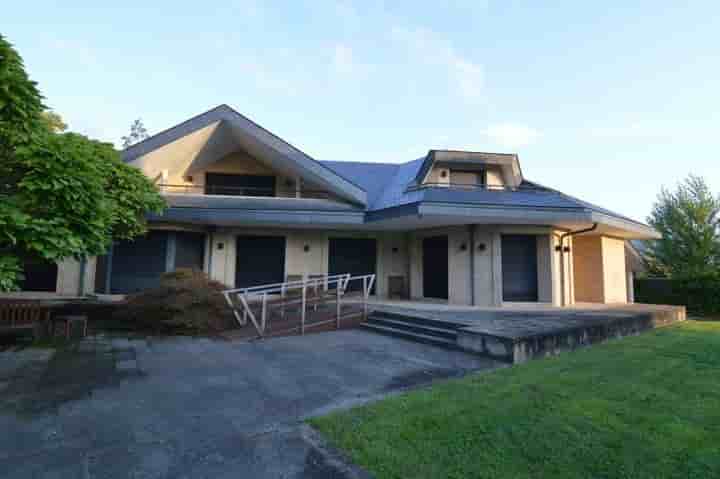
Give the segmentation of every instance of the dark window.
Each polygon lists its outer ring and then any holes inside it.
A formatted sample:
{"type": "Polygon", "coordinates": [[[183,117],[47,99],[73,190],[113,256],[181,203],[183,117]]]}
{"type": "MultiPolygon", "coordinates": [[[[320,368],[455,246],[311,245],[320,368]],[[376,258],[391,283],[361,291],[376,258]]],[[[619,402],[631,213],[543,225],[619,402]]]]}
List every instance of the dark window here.
{"type": "Polygon", "coordinates": [[[161,275],[166,271],[167,261],[167,247],[168,233],[163,231],[151,231],[147,235],[115,244],[111,253],[111,294],[126,294],[152,288],[159,285],[161,275]]]}
{"type": "MultiPolygon", "coordinates": [[[[452,173],[456,173],[471,174],[475,175],[475,181],[473,182],[475,185],[484,186],[487,184],[487,172],[484,168],[479,170],[452,170],[452,173]]],[[[470,186],[462,183],[460,185],[470,186]]]]}
{"type": "MultiPolygon", "coordinates": [[[[376,273],[377,248],[375,239],[347,238],[329,238],[329,275],[350,273],[353,276],[363,276],[376,273]]],[[[348,283],[348,290],[353,291],[362,291],[362,281],[356,280],[348,283]]],[[[374,284],[370,294],[374,294],[375,286],[374,284]]]]}
{"type": "Polygon", "coordinates": [[[56,263],[47,261],[41,258],[24,260],[23,267],[23,271],[24,279],[21,280],[19,285],[22,291],[47,292],[55,292],[57,285],[58,268],[56,263]]]}
{"type": "Polygon", "coordinates": [[[502,269],[503,301],[530,302],[538,302],[537,243],[537,237],[533,235],[503,235],[501,247],[502,257],[502,269]]]}
{"type": "Polygon", "coordinates": [[[272,197],[276,196],[275,186],[276,182],[274,176],[244,175],[217,173],[206,173],[205,194],[212,195],[260,196],[263,197],[272,197]]]}
{"type": "Polygon", "coordinates": [[[237,236],[236,287],[241,288],[284,282],[285,257],[286,241],[285,237],[245,236],[237,236]]]}
{"type": "Polygon", "coordinates": [[[176,248],[175,269],[186,268],[201,271],[203,270],[204,262],[205,236],[203,233],[186,232],[176,232],[176,248]]]}

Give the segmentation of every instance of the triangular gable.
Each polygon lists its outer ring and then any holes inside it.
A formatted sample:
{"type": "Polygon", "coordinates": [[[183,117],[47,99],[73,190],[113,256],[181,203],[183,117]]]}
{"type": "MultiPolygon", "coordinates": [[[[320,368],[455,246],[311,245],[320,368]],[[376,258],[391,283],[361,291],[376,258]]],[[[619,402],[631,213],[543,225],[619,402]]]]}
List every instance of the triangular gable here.
{"type": "Polygon", "coordinates": [[[215,108],[159,133],[141,142],[130,147],[122,152],[123,158],[126,162],[132,162],[179,139],[216,124],[215,129],[220,130],[232,136],[244,149],[265,161],[273,168],[290,172],[324,188],[340,197],[367,206],[367,192],[356,184],[332,170],[298,149],[239,113],[227,105],[221,105],[215,108]]]}

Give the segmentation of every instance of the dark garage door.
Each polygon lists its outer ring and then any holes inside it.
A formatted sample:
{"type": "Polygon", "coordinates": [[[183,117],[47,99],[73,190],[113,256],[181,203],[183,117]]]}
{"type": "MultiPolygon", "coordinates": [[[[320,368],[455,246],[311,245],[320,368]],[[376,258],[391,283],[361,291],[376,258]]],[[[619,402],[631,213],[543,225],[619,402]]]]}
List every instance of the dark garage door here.
{"type": "Polygon", "coordinates": [[[160,283],[160,277],[166,271],[167,261],[167,246],[168,232],[162,231],[153,231],[144,236],[137,238],[132,241],[119,242],[113,246],[111,260],[111,294],[126,294],[157,287],[160,283]]]}
{"type": "Polygon", "coordinates": [[[276,283],[284,282],[285,256],[286,242],[285,237],[265,236],[237,236],[236,287],[241,288],[276,283]]]}
{"type": "MultiPolygon", "coordinates": [[[[376,273],[376,264],[377,248],[375,239],[359,238],[329,238],[329,275],[350,273],[353,276],[367,275],[376,273]]],[[[362,281],[352,281],[348,286],[349,291],[358,291],[362,290],[362,281]]],[[[371,294],[375,293],[375,285],[372,286],[371,294]]]]}
{"type": "Polygon", "coordinates": [[[423,296],[429,298],[448,299],[448,236],[425,237],[422,244],[423,252],[423,296]]]}
{"type": "Polygon", "coordinates": [[[503,235],[501,248],[502,254],[502,267],[503,301],[530,302],[538,302],[537,257],[537,246],[536,235],[503,235]]]}

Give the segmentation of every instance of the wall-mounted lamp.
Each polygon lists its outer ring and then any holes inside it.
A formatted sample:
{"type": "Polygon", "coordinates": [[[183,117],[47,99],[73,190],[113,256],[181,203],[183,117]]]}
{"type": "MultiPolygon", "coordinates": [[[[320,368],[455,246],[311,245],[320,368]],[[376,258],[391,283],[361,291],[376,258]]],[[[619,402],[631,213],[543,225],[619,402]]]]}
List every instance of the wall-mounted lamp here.
{"type": "Polygon", "coordinates": [[[187,176],[186,181],[192,183],[193,181],[193,176],[187,176]]]}
{"type": "Polygon", "coordinates": [[[467,245],[466,243],[462,243],[460,246],[460,251],[466,251],[467,249],[467,245]]]}
{"type": "Polygon", "coordinates": [[[223,250],[224,248],[224,243],[220,242],[221,243],[217,243],[217,249],[219,250],[223,250]]]}
{"type": "Polygon", "coordinates": [[[570,252],[570,247],[568,246],[564,246],[563,249],[563,251],[567,253],[568,252],[570,252]]]}
{"type": "Polygon", "coordinates": [[[309,252],[310,250],[310,246],[305,244],[303,248],[304,252],[309,252]]]}
{"type": "Polygon", "coordinates": [[[479,243],[477,249],[479,250],[477,251],[484,252],[487,248],[487,247],[485,243],[479,243]]]}
{"type": "Polygon", "coordinates": [[[446,170],[441,170],[440,176],[442,177],[440,178],[446,178],[448,175],[448,171],[446,170]]]}
{"type": "Polygon", "coordinates": [[[392,249],[392,253],[397,253],[399,252],[399,248],[397,247],[393,247],[392,249]]]}

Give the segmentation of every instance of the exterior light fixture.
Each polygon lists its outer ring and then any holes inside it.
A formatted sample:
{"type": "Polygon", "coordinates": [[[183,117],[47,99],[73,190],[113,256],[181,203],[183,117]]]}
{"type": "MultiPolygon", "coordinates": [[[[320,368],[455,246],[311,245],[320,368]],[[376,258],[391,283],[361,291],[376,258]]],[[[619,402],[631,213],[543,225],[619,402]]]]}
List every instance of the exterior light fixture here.
{"type": "Polygon", "coordinates": [[[484,243],[480,243],[477,248],[478,250],[479,251],[484,252],[487,248],[486,244],[484,243]]]}
{"type": "Polygon", "coordinates": [[[217,243],[217,249],[219,250],[223,250],[224,248],[224,243],[220,242],[221,243],[217,243]]]}
{"type": "Polygon", "coordinates": [[[460,251],[466,251],[467,249],[467,245],[466,243],[462,243],[460,246],[460,251]]]}
{"type": "Polygon", "coordinates": [[[392,253],[397,253],[399,252],[399,248],[395,247],[392,248],[392,253]]]}
{"type": "Polygon", "coordinates": [[[310,246],[306,244],[305,246],[304,244],[304,249],[303,247],[304,252],[309,252],[310,250],[310,246]]]}

